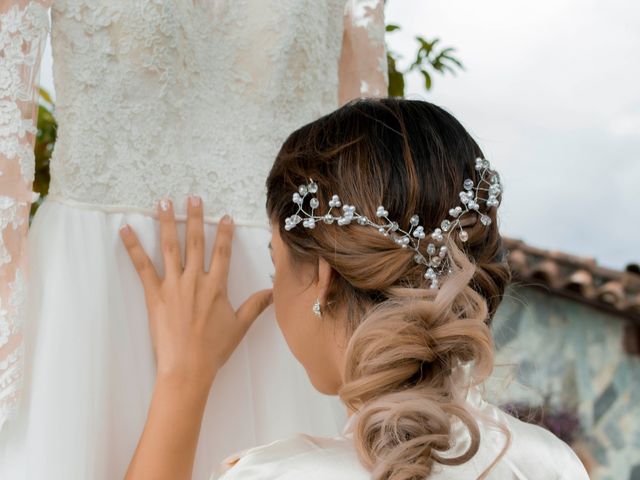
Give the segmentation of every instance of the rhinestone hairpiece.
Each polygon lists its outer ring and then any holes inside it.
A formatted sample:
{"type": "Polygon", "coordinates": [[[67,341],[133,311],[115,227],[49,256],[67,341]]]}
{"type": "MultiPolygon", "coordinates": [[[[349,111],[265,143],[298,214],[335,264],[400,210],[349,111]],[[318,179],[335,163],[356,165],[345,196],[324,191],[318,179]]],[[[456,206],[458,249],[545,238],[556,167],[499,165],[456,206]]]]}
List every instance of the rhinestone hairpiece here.
{"type": "Polygon", "coordinates": [[[478,157],[475,162],[475,170],[480,171],[480,179],[477,185],[470,179],[464,180],[463,190],[459,192],[460,204],[449,210],[449,218],[442,220],[439,227],[428,234],[429,242],[426,248],[426,257],[420,251],[420,242],[428,236],[415,213],[410,219],[409,231],[402,230],[397,223],[388,218],[388,211],[382,205],[377,208],[376,217],[385,219],[387,224],[379,224],[356,212],[354,205],[342,204],[338,195],[334,194],[329,202],[329,210],[323,215],[314,215],[314,210],[319,207],[319,201],[315,196],[310,199],[311,214],[304,210],[303,203],[308,194],[317,194],[318,184],[310,178],[308,185],[300,185],[297,192],[293,193],[292,200],[298,207],[296,213],[285,219],[285,229],[289,231],[301,222],[305,228],[315,228],[317,220],[329,224],[336,222],[339,226],[348,225],[354,220],[359,224],[375,227],[380,233],[393,239],[396,244],[403,248],[412,248],[415,252],[414,261],[427,267],[424,278],[431,281],[430,288],[439,289],[439,278],[445,270],[451,274],[447,245],[440,245],[452,234],[455,229],[459,229],[458,238],[463,242],[468,241],[468,233],[463,228],[460,220],[469,212],[473,210],[480,215],[480,222],[486,227],[491,224],[491,218],[486,214],[491,207],[497,207],[500,203],[497,197],[503,191],[499,174],[492,169],[488,160],[478,157]],[[342,206],[342,215],[334,216],[331,211],[342,206]],[[479,191],[488,191],[487,199],[478,196],[479,191]],[[480,202],[485,202],[486,208],[485,212],[480,212],[480,202]],[[301,212],[305,217],[301,217],[301,212]]]}

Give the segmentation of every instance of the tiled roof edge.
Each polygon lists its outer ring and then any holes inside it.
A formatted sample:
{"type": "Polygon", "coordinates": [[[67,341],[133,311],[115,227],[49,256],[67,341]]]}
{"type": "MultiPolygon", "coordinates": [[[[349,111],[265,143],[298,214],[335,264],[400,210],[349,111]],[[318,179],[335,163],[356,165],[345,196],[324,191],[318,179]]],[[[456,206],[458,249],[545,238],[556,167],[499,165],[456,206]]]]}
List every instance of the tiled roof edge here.
{"type": "Polygon", "coordinates": [[[515,280],[518,284],[540,286],[552,292],[628,318],[640,324],[640,268],[634,264],[629,264],[625,270],[617,270],[597,265],[596,260],[591,257],[582,257],[555,250],[548,250],[532,246],[519,239],[504,237],[504,245],[508,252],[507,258],[515,280]]]}

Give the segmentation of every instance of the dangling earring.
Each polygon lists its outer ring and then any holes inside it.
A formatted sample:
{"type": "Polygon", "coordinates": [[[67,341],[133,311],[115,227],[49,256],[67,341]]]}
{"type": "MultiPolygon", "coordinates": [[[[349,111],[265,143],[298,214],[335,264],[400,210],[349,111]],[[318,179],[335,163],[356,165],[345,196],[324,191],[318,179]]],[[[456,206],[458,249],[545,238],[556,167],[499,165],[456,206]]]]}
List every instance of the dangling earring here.
{"type": "Polygon", "coordinates": [[[316,299],[316,301],[314,304],[312,309],[314,314],[319,317],[321,317],[322,316],[320,304],[319,299],[316,299]]]}

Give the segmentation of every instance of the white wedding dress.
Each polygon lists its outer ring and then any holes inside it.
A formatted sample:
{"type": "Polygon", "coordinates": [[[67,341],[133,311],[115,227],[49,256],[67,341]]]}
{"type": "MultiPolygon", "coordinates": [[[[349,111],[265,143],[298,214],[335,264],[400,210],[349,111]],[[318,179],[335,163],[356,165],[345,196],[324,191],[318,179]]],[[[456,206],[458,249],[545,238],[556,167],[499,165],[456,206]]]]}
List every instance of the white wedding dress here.
{"type": "MultiPolygon", "coordinates": [[[[155,375],[142,288],[117,232],[123,224],[131,223],[157,267],[161,269],[155,203],[162,196],[170,196],[184,221],[184,198],[191,193],[202,195],[205,207],[207,248],[209,252],[220,216],[229,212],[237,222],[228,288],[235,307],[254,291],[271,286],[264,181],[282,141],[294,129],[330,111],[352,96],[386,95],[383,0],[0,0],[0,479],[109,480],[123,477],[144,424],[155,375]],[[58,135],[51,163],[51,188],[27,232],[32,180],[38,70],[43,46],[50,31],[53,54],[58,135]]],[[[213,467],[232,452],[276,440],[303,431],[318,435],[337,435],[347,416],[338,400],[315,392],[283,341],[270,307],[257,321],[216,379],[205,413],[193,478],[208,479],[213,467]]]]}

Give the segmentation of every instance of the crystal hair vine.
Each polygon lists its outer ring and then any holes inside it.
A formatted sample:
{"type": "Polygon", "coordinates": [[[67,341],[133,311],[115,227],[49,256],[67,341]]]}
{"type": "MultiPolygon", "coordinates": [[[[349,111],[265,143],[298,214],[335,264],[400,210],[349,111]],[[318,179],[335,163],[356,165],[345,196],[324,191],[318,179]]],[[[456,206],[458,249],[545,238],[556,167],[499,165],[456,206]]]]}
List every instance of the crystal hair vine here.
{"type": "Polygon", "coordinates": [[[387,224],[379,224],[356,212],[356,206],[342,203],[339,196],[334,193],[329,203],[329,210],[323,215],[314,215],[314,210],[319,207],[319,201],[314,195],[310,200],[311,213],[306,212],[303,206],[305,198],[310,194],[317,194],[318,184],[310,178],[308,185],[300,185],[297,192],[293,193],[292,200],[298,207],[297,212],[285,219],[285,229],[289,231],[301,222],[305,228],[314,228],[319,220],[329,225],[337,221],[338,226],[349,225],[354,219],[358,224],[375,227],[381,234],[390,238],[402,248],[412,248],[415,252],[414,261],[427,267],[424,278],[431,281],[430,288],[439,289],[439,278],[445,270],[451,274],[447,245],[442,245],[455,229],[459,229],[458,238],[463,242],[468,241],[468,234],[462,226],[461,219],[468,213],[473,211],[480,215],[480,222],[487,228],[492,220],[487,213],[490,208],[499,206],[498,195],[503,191],[499,174],[492,169],[488,160],[478,157],[475,162],[475,170],[481,173],[477,186],[471,179],[464,179],[463,190],[458,193],[461,204],[449,209],[449,217],[441,221],[438,228],[427,234],[420,222],[419,216],[415,213],[410,219],[410,226],[408,231],[401,229],[398,223],[389,219],[387,210],[382,205],[377,208],[376,217],[386,220],[387,224]],[[429,242],[426,248],[427,257],[420,252],[420,243],[429,236],[429,242]],[[331,212],[333,208],[342,207],[342,215],[334,216],[331,212]],[[485,202],[486,208],[485,212],[480,212],[480,202],[485,202]],[[478,195],[485,190],[488,194],[486,200],[478,195]],[[304,219],[300,214],[305,215],[304,219]]]}

